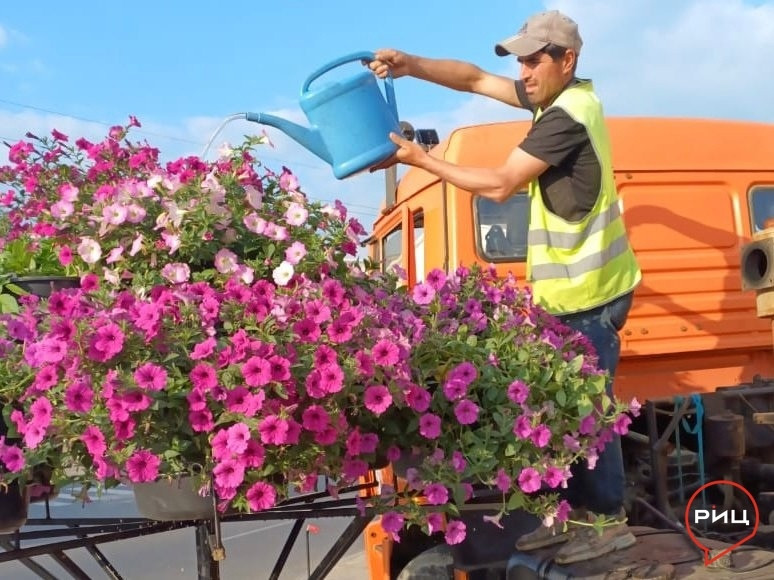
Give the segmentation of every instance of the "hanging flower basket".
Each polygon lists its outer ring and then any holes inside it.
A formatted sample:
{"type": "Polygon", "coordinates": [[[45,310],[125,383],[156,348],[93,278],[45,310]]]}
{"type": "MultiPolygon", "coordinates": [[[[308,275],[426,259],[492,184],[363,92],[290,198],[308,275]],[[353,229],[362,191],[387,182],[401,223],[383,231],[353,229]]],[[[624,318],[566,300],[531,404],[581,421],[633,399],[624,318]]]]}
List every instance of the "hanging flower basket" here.
{"type": "Polygon", "coordinates": [[[28,506],[28,495],[25,487],[23,492],[18,481],[13,481],[5,487],[0,487],[0,534],[5,534],[14,532],[23,526],[27,520],[28,506]]]}
{"type": "Polygon", "coordinates": [[[11,278],[10,283],[18,287],[26,293],[34,295],[43,298],[48,298],[54,291],[71,288],[76,288],[80,287],[80,280],[78,277],[60,276],[21,276],[23,277],[11,278]]]}
{"type": "Polygon", "coordinates": [[[204,496],[200,492],[200,478],[187,476],[174,479],[161,479],[153,482],[137,483],[133,484],[133,490],[136,503],[139,513],[146,518],[162,521],[171,521],[209,519],[213,514],[213,504],[209,489],[204,496]]]}

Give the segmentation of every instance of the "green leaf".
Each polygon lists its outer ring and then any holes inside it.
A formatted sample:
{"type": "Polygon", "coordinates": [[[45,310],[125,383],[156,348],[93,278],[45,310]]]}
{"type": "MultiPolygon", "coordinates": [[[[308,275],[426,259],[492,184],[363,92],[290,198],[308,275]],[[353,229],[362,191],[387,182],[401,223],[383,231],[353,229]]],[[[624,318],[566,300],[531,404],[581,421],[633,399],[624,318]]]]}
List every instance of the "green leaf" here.
{"type": "Polygon", "coordinates": [[[507,506],[508,511],[512,511],[520,508],[525,505],[524,497],[521,492],[513,492],[510,497],[508,501],[507,506]]]}
{"type": "Polygon", "coordinates": [[[19,306],[17,302],[12,295],[5,294],[0,294],[0,313],[5,314],[17,314],[19,311],[19,306]]]}
{"type": "Polygon", "coordinates": [[[593,410],[593,404],[588,395],[585,394],[580,397],[577,405],[578,413],[578,417],[584,417],[590,414],[593,410]]]}
{"type": "Polygon", "coordinates": [[[564,390],[560,388],[557,392],[555,396],[555,399],[557,403],[560,407],[564,407],[566,405],[567,401],[567,396],[564,390]]]}

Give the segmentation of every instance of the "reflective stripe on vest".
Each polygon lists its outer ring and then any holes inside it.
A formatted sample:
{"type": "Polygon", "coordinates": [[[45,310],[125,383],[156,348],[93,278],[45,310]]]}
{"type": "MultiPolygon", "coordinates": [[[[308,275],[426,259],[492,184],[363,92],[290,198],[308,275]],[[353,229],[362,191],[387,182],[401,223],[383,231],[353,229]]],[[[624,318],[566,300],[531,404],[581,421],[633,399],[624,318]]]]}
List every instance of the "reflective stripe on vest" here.
{"type": "MultiPolygon", "coordinates": [[[[601,106],[588,80],[571,86],[560,94],[551,106],[561,108],[586,129],[601,169],[601,187],[595,205],[583,219],[577,222],[570,222],[553,213],[545,206],[537,178],[530,183],[530,222],[528,234],[528,278],[532,284],[536,301],[553,314],[564,314],[590,309],[608,302],[632,290],[640,282],[641,274],[628,240],[620,209],[613,173],[610,146],[601,106]]],[[[539,119],[543,111],[537,110],[534,119],[539,119]]]]}

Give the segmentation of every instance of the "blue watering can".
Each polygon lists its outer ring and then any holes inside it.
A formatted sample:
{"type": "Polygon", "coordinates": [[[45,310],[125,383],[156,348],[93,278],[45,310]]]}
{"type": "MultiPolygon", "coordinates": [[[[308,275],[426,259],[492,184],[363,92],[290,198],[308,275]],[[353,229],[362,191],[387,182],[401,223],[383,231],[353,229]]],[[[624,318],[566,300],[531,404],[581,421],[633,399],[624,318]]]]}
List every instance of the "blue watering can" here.
{"type": "Polygon", "coordinates": [[[262,113],[245,113],[246,120],[277,128],[332,166],[335,178],[342,179],[373,166],[393,155],[398,147],[387,137],[390,132],[401,133],[391,76],[385,79],[385,99],[378,87],[376,78],[371,71],[363,72],[342,81],[322,86],[310,91],[310,84],[323,74],[339,66],[353,61],[374,60],[376,56],[371,52],[357,52],[336,59],[312,73],[305,81],[301,90],[300,105],[311,126],[307,128],[273,115],[262,113]]]}

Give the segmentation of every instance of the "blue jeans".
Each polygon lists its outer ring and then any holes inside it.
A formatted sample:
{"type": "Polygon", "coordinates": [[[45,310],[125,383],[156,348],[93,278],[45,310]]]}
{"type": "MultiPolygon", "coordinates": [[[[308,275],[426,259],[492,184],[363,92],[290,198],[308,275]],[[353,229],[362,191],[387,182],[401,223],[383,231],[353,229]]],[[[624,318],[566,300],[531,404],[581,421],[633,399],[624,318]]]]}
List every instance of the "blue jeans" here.
{"type": "MultiPolygon", "coordinates": [[[[613,515],[619,511],[623,503],[625,484],[625,479],[620,437],[614,434],[613,440],[607,444],[598,459],[595,469],[589,470],[585,461],[576,462],[572,467],[572,476],[568,482],[565,498],[575,508],[585,508],[595,513],[613,515]]],[[[613,379],[620,356],[620,340],[618,332],[624,325],[632,304],[633,293],[628,293],[602,306],[586,311],[559,316],[563,323],[587,336],[596,350],[599,358],[599,367],[609,372],[609,379],[606,386],[608,395],[613,396],[613,379]]]]}

